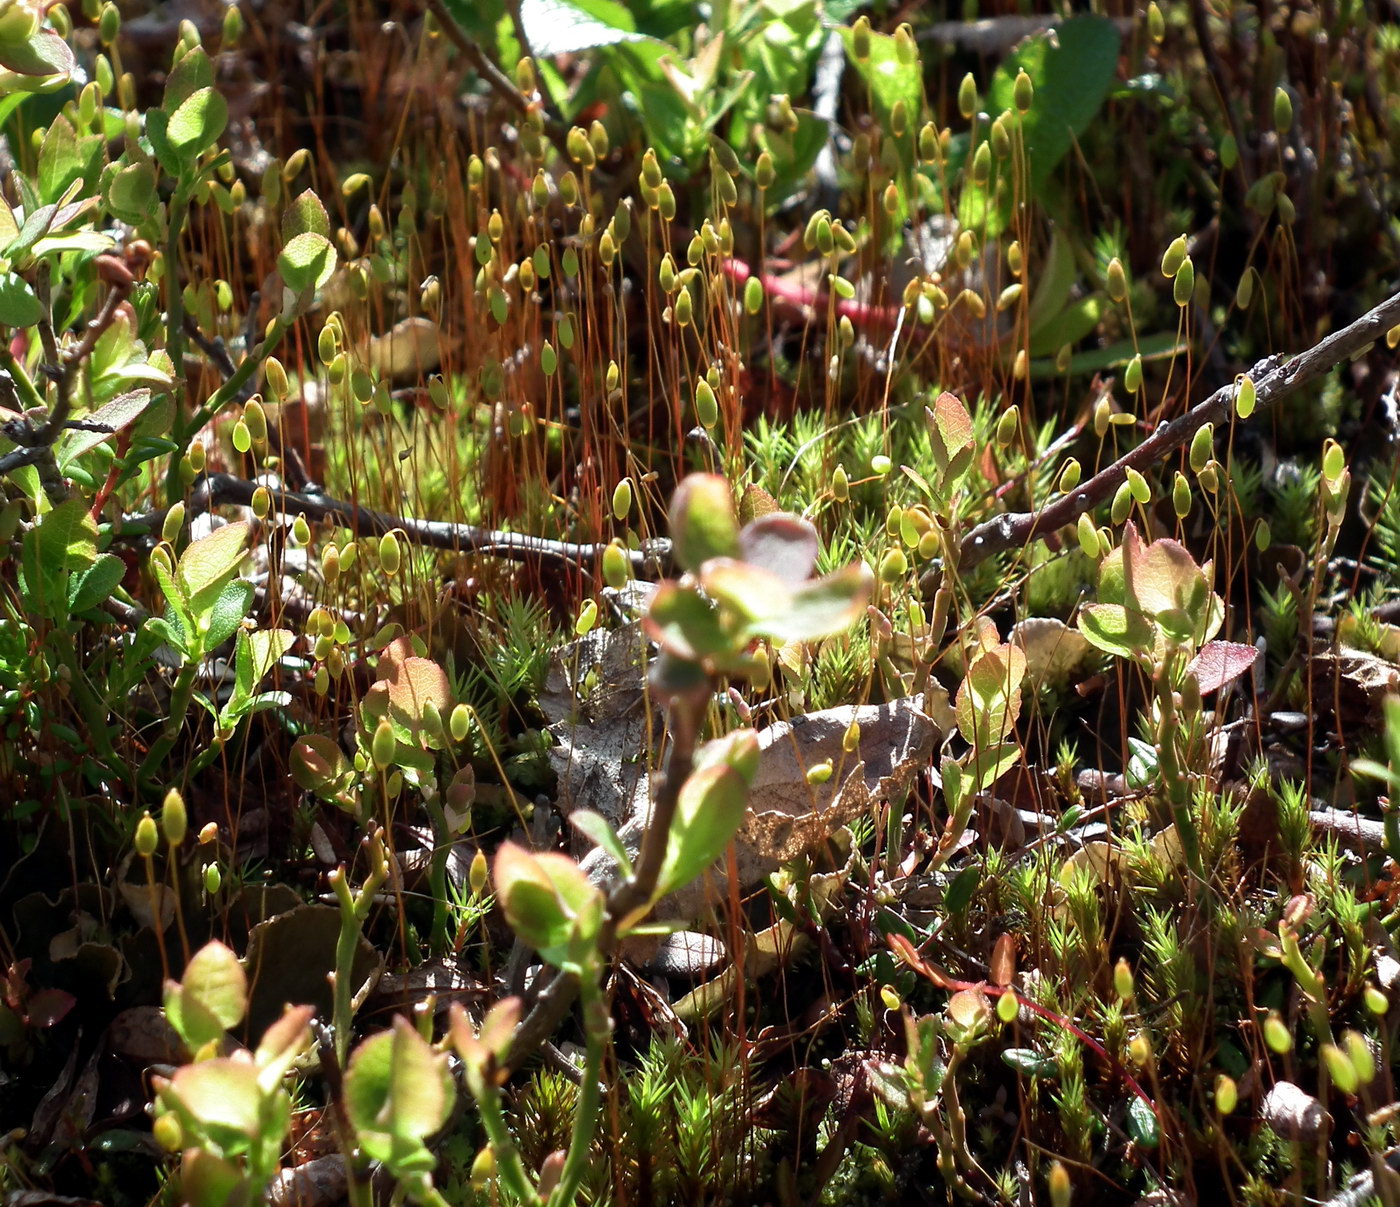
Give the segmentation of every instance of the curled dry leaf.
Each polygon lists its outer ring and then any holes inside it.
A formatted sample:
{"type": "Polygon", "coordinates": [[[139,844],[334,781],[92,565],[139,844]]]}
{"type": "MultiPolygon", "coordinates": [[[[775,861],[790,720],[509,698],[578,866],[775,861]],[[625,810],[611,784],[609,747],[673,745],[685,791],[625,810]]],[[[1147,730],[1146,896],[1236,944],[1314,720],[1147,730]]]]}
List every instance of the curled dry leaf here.
{"type": "MultiPolygon", "coordinates": [[[[758,733],[759,763],[751,788],[746,819],[735,840],[740,892],[748,892],[781,865],[824,842],[833,832],[906,787],[916,773],[930,762],[940,733],[937,724],[922,710],[923,696],[899,698],[883,705],[845,706],[806,714],[775,724],[758,733]],[[808,783],[807,770],[829,761],[835,772],[823,783],[808,783]],[[860,741],[854,753],[846,754],[842,741],[853,723],[859,723],[860,741]]],[[[725,875],[716,867],[709,886],[703,880],[685,887],[659,903],[658,915],[672,918],[697,917],[713,893],[724,894],[725,875]]],[[[651,802],[643,798],[643,809],[619,833],[630,854],[639,849],[651,802]]],[[[603,885],[615,875],[612,859],[595,850],[582,863],[592,882],[603,885]]]]}

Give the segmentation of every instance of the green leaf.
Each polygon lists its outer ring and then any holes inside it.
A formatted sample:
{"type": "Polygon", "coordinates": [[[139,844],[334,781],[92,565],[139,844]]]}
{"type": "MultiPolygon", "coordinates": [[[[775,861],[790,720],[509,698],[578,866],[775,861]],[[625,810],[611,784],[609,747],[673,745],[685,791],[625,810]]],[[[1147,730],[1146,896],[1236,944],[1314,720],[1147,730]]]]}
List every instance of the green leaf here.
{"type": "Polygon", "coordinates": [[[199,616],[210,608],[225,584],[234,573],[245,555],[250,526],[247,521],[237,521],[220,527],[189,545],[179,559],[176,575],[181,597],[185,600],[192,615],[199,616]]]}
{"type": "Polygon", "coordinates": [[[13,272],[0,273],[0,324],[16,328],[28,327],[38,322],[43,315],[43,307],[27,282],[13,272]]]}
{"type": "Polygon", "coordinates": [[[49,77],[68,76],[77,64],[74,55],[66,40],[52,30],[40,29],[25,41],[0,43],[0,65],[23,76],[36,77],[34,84],[21,80],[16,86],[23,88],[45,88],[63,82],[49,77]]]}
{"type": "Polygon", "coordinates": [[[971,417],[963,403],[952,393],[945,391],[939,395],[930,411],[928,423],[932,455],[940,473],[942,487],[945,492],[953,489],[970,466],[974,449],[975,431],[971,417]]]}
{"type": "Polygon", "coordinates": [[[211,87],[200,89],[188,97],[170,117],[166,132],[170,144],[183,159],[192,160],[214,145],[226,126],[228,117],[227,103],[218,91],[211,87]]]}
{"type": "Polygon", "coordinates": [[[313,233],[329,240],[331,232],[330,220],[324,205],[314,191],[306,189],[290,202],[283,217],[281,227],[284,243],[290,243],[298,236],[305,233],[313,233]]]}
{"type": "Polygon", "coordinates": [[[25,534],[21,553],[22,585],[29,603],[47,616],[58,618],[68,606],[67,573],[87,568],[96,557],[97,528],[82,499],[74,498],[65,501],[42,516],[39,522],[25,534]]]}
{"type": "Polygon", "coordinates": [[[246,630],[239,630],[235,659],[236,678],[235,691],[241,697],[248,698],[295,641],[295,635],[289,630],[279,629],[256,629],[250,633],[246,630]]]}
{"type": "Polygon", "coordinates": [[[97,410],[86,416],[88,423],[109,427],[111,432],[91,431],[75,431],[67,433],[61,439],[56,456],[60,469],[66,468],[72,461],[101,444],[112,439],[116,434],[139,418],[151,403],[151,391],[146,387],[115,396],[97,410]]]}
{"type": "Polygon", "coordinates": [[[202,47],[196,46],[189,49],[171,69],[166,80],[161,108],[167,117],[171,117],[186,100],[200,90],[211,88],[214,83],[214,69],[210,57],[202,47]]]}
{"type": "Polygon", "coordinates": [[[278,261],[279,270],[287,287],[297,294],[322,287],[334,273],[337,263],[337,256],[334,247],[326,237],[313,231],[307,231],[297,235],[285,245],[278,261]]]}
{"type": "Polygon", "coordinates": [[[1069,305],[1044,324],[1039,333],[1031,338],[1028,351],[1034,357],[1053,355],[1066,345],[1072,347],[1080,342],[1096,329],[1104,312],[1106,304],[1103,294],[1094,293],[1069,305]]]}
{"type": "Polygon", "coordinates": [[[1147,654],[1153,650],[1155,637],[1152,624],[1139,614],[1117,604],[1093,604],[1081,607],[1077,622],[1079,630],[1094,647],[1115,656],[1130,659],[1140,654],[1147,654]]]}
{"type": "Polygon", "coordinates": [[[247,1006],[247,978],[240,961],[228,947],[217,941],[211,941],[194,954],[186,968],[181,983],[182,992],[200,1001],[219,1023],[222,1031],[234,1027],[243,1019],[247,1006]]]}
{"type": "Polygon", "coordinates": [[[369,1156],[384,1163],[395,1176],[432,1170],[436,1160],[422,1142],[445,1126],[456,1095],[445,1053],[436,1053],[405,1018],[396,1016],[391,1030],[379,1032],[363,1042],[351,1056],[344,1076],[345,1111],[360,1143],[369,1156]]]}
{"type": "Polygon", "coordinates": [[[1160,1129],[1158,1119],[1152,1104],[1134,1094],[1129,1101],[1127,1115],[1128,1130],[1134,1141],[1146,1148],[1155,1148],[1160,1140],[1160,1129]]]}
{"type": "Polygon", "coordinates": [[[520,0],[520,20],[532,52],[539,57],[550,57],[646,39],[646,35],[638,33],[631,15],[625,5],[609,0],[520,0]]]}
{"type": "Polygon", "coordinates": [[[874,583],[873,571],[863,562],[857,562],[839,571],[803,585],[792,593],[785,613],[768,616],[750,625],[750,631],[782,642],[811,641],[844,633],[863,616],[871,596],[874,583]]]}
{"type": "Polygon", "coordinates": [[[748,784],[742,773],[729,764],[718,764],[694,772],[682,787],[668,840],[666,853],[654,898],[658,899],[693,880],[718,859],[743,822],[748,798],[748,784]]]}
{"type": "Polygon", "coordinates": [[[732,495],[728,482],[718,475],[694,474],[684,479],[676,489],[670,511],[670,524],[676,559],[684,569],[695,571],[708,559],[718,557],[735,557],[738,553],[738,527],[734,513],[732,495]]]}
{"type": "Polygon", "coordinates": [[[136,225],[148,219],[154,212],[157,199],[156,189],[157,181],[155,169],[149,161],[142,161],[128,164],[116,171],[107,182],[106,197],[108,207],[115,216],[123,221],[136,225]]]}
{"type": "Polygon", "coordinates": [[[1041,1054],[1032,1049],[1022,1048],[1010,1048],[1002,1051],[1001,1058],[1009,1067],[1030,1078],[1055,1077],[1060,1069],[1058,1063],[1053,1057],[1041,1054]]]}
{"type": "Polygon", "coordinates": [[[90,168],[95,167],[95,155],[102,141],[96,136],[79,139],[73,125],[61,114],[56,117],[46,133],[40,148],[38,171],[39,198],[45,202],[56,202],[73,182],[86,176],[90,168]]]}
{"type": "MultiPolygon", "coordinates": [[[[253,583],[240,579],[236,579],[225,584],[211,603],[208,613],[208,626],[203,637],[203,647],[206,652],[216,649],[232,636],[248,613],[254,593],[253,583]]],[[[200,613],[195,610],[194,615],[197,628],[201,618],[200,613]]]]}
{"type": "MultiPolygon", "coordinates": [[[[1017,73],[1024,69],[1034,85],[1034,106],[1021,119],[1030,172],[1028,187],[1032,196],[1039,195],[1050,175],[1099,112],[1115,80],[1122,37],[1113,21],[1107,17],[1085,14],[1060,23],[1055,28],[1030,37],[998,67],[989,90],[988,110],[994,115],[1008,108],[1015,112],[1014,90],[1017,73]]],[[[989,189],[995,186],[995,173],[985,188],[967,187],[960,202],[960,217],[965,226],[987,224],[983,238],[992,238],[1004,228],[1007,214],[994,208],[989,189]]]]}
{"type": "Polygon", "coordinates": [[[966,911],[981,880],[981,868],[974,862],[963,869],[953,878],[944,895],[943,907],[948,914],[959,915],[966,911]]]}
{"type": "Polygon", "coordinates": [[[532,853],[508,840],[499,847],[492,870],[495,892],[510,925],[524,942],[537,949],[545,960],[558,967],[578,957],[580,945],[589,943],[601,921],[602,894],[587,880],[575,862],[556,852],[532,853]]]}
{"type": "Polygon", "coordinates": [[[174,574],[193,612],[203,611],[200,601],[207,608],[237,568],[248,546],[248,520],[239,519],[231,524],[225,524],[192,543],[181,555],[174,574]]]}
{"type": "Polygon", "coordinates": [[[290,758],[292,778],[298,786],[326,801],[346,807],[347,803],[346,793],[354,778],[354,768],[338,743],[328,736],[319,734],[307,734],[297,739],[292,748],[290,758]]]}
{"type": "Polygon", "coordinates": [[[206,1134],[228,1155],[239,1153],[259,1137],[263,1122],[263,1094],[258,1084],[257,1069],[251,1061],[228,1058],[217,1058],[181,1067],[159,1092],[163,1101],[180,1113],[188,1131],[195,1135],[206,1134]]]}
{"type": "Polygon", "coordinates": [[[632,875],[632,866],[629,855],[614,829],[602,815],[590,809],[575,809],[569,815],[569,822],[584,836],[605,852],[615,861],[620,875],[627,877],[632,875]]]}
{"type": "Polygon", "coordinates": [[[86,569],[73,574],[70,578],[68,608],[71,614],[81,614],[107,600],[125,575],[125,563],[113,553],[103,553],[86,569]]]}

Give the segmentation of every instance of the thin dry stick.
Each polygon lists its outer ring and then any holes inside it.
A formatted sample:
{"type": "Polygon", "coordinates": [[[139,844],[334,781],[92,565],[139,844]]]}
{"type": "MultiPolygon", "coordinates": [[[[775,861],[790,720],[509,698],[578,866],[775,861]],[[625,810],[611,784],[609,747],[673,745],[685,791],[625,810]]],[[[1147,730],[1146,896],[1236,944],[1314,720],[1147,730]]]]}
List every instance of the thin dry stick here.
{"type": "MultiPolygon", "coordinates": [[[[569,542],[451,522],[422,520],[379,511],[321,494],[274,490],[270,491],[274,509],[281,515],[301,515],[312,521],[327,521],[346,528],[358,536],[380,536],[397,530],[415,544],[427,547],[493,555],[510,560],[555,562],[588,567],[601,559],[608,545],[600,542],[569,542]]],[[[198,479],[189,505],[192,516],[219,504],[250,506],[258,484],[228,473],[209,473],[198,479]]],[[[670,539],[653,538],[636,550],[622,549],[636,573],[667,569],[671,555],[670,539]]],[[[159,531],[167,512],[158,510],[124,518],[122,527],[123,535],[129,536],[159,531]]]]}
{"type": "MultiPolygon", "coordinates": [[[[1223,423],[1230,415],[1237,389],[1233,383],[1218,390],[1187,413],[1156,430],[1144,442],[1074,490],[1038,512],[1007,513],[981,523],[962,537],[958,568],[966,571],[992,556],[1024,547],[1076,521],[1079,516],[1111,498],[1126,478],[1128,468],[1142,470],[1189,443],[1197,431],[1207,423],[1223,423]]],[[[1273,356],[1256,364],[1250,374],[1255,381],[1258,412],[1268,409],[1367,347],[1400,323],[1400,292],[1363,316],[1287,362],[1273,356]]]]}

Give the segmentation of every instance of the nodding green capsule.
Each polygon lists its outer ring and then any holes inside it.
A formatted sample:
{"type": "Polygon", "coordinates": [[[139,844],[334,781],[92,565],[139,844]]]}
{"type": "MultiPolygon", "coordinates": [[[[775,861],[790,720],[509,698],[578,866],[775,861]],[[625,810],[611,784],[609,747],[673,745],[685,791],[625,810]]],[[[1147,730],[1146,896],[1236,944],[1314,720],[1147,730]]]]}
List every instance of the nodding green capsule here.
{"type": "Polygon", "coordinates": [[[1226,133],[1221,141],[1218,153],[1220,164],[1223,170],[1232,171],[1238,163],[1239,155],[1237,139],[1233,133],[1226,133]]]}
{"type": "Polygon", "coordinates": [[[682,289],[676,297],[673,309],[673,313],[676,323],[682,327],[689,326],[693,320],[693,302],[689,289],[682,289]]]}
{"type": "Polygon", "coordinates": [[[872,45],[871,23],[867,15],[862,14],[852,25],[852,54],[857,61],[864,62],[869,59],[872,45]]]}
{"type": "Polygon", "coordinates": [[[322,364],[329,366],[339,353],[339,344],[336,327],[332,323],[328,323],[322,327],[318,337],[318,356],[322,364]]]}
{"type": "Polygon", "coordinates": [[[1175,472],[1172,495],[1174,511],[1178,519],[1184,519],[1190,512],[1192,504],[1192,499],[1189,481],[1184,473],[1179,470],[1175,472]]]}
{"type": "Polygon", "coordinates": [[[766,190],[772,186],[776,178],[776,171],[773,158],[770,152],[765,150],[759,155],[755,168],[755,183],[760,190],[766,190]]]}
{"type": "Polygon", "coordinates": [[[663,183],[659,186],[657,195],[658,201],[658,212],[662,219],[667,222],[675,221],[677,207],[674,192],[668,181],[663,183]]]}
{"type": "Polygon", "coordinates": [[[1019,1012],[1019,1001],[1014,991],[1008,989],[997,998],[996,1013],[1002,1023],[1007,1024],[1014,1022],[1019,1012]]]}
{"type": "Polygon", "coordinates": [[[1109,262],[1106,274],[1106,286],[1110,299],[1116,303],[1122,303],[1128,295],[1128,285],[1125,269],[1120,258],[1115,256],[1109,262]]]}
{"type": "Polygon", "coordinates": [[[1101,550],[1098,532],[1089,514],[1081,513],[1077,522],[1077,534],[1080,547],[1083,552],[1091,558],[1097,558],[1101,550]]]}
{"type": "Polygon", "coordinates": [[[998,421],[995,434],[997,442],[1003,448],[1009,446],[1016,437],[1019,426],[1019,410],[1018,406],[1012,406],[1004,412],[998,421]]]}
{"type": "Polygon", "coordinates": [[[886,584],[893,584],[899,582],[907,575],[909,566],[908,559],[902,548],[892,547],[882,557],[879,567],[879,579],[886,584]]]}
{"type": "Polygon", "coordinates": [[[1151,501],[1151,488],[1145,477],[1137,470],[1131,466],[1126,468],[1126,481],[1135,502],[1145,506],[1151,501]]]}
{"type": "Polygon", "coordinates": [[[250,503],[254,516],[260,520],[265,519],[270,510],[271,500],[270,491],[264,486],[258,486],[253,492],[250,503]]]}
{"type": "Polygon", "coordinates": [[[470,723],[470,712],[467,706],[459,703],[453,709],[449,717],[449,732],[453,740],[460,743],[467,737],[470,723]]]}
{"type": "Polygon", "coordinates": [[[547,340],[542,343],[540,355],[540,368],[546,377],[551,377],[556,373],[558,363],[557,354],[552,344],[547,340]]]}
{"type": "Polygon", "coordinates": [[[713,389],[708,382],[702,379],[697,386],[695,394],[695,408],[697,417],[704,428],[709,431],[717,424],[719,416],[717,398],[713,389]]]}
{"type": "Polygon", "coordinates": [[[999,295],[995,307],[998,313],[1005,311],[1018,303],[1023,293],[1023,284],[1018,281],[1010,284],[1003,289],[999,295]]]}
{"type": "Polygon", "coordinates": [[[260,400],[255,396],[245,404],[243,418],[249,430],[253,443],[259,446],[266,443],[268,436],[268,429],[266,415],[260,400]]]}
{"type": "Polygon", "coordinates": [[[170,507],[165,516],[162,525],[162,540],[170,544],[175,544],[183,528],[186,511],[184,502],[178,501],[170,507]]]}
{"type": "MultiPolygon", "coordinates": [[[[222,876],[220,866],[214,862],[206,865],[203,871],[203,883],[206,894],[210,896],[217,896],[222,884],[222,876]]],[[[229,11],[237,11],[235,8],[229,11]]]]}
{"type": "Polygon", "coordinates": [[[1328,438],[1325,443],[1322,463],[1324,478],[1330,483],[1334,483],[1339,480],[1345,468],[1345,452],[1342,446],[1335,440],[1328,438]]]}
{"type": "Polygon", "coordinates": [[[971,73],[966,73],[959,86],[958,97],[959,112],[964,119],[970,120],[976,112],[978,104],[978,97],[975,79],[971,73]]]}
{"type": "Polygon", "coordinates": [[[617,543],[611,543],[604,549],[602,563],[604,580],[608,586],[615,590],[621,590],[630,579],[630,566],[626,553],[617,543]]]}
{"type": "Polygon", "coordinates": [[[888,455],[882,454],[876,454],[871,457],[870,462],[870,466],[873,472],[880,476],[884,476],[888,474],[892,468],[893,464],[892,460],[888,455]]]}
{"type": "Polygon", "coordinates": [[[1257,549],[1262,553],[1272,545],[1271,528],[1266,519],[1260,518],[1257,523],[1254,530],[1254,541],[1257,549]]]}
{"type": "Polygon", "coordinates": [[[1198,480],[1202,487],[1213,494],[1217,492],[1219,485],[1219,463],[1211,459],[1198,474],[1198,480]]]}
{"type": "Polygon", "coordinates": [[[378,546],[378,555],[380,568],[387,576],[392,577],[397,575],[401,567],[401,549],[397,538],[394,532],[387,532],[380,539],[378,546]]]}
{"type": "Polygon", "coordinates": [[[1073,491],[1078,485],[1081,479],[1082,468],[1080,462],[1075,458],[1070,457],[1065,463],[1058,478],[1057,488],[1061,494],[1067,494],[1073,491]]]}
{"type": "Polygon", "coordinates": [[[1126,481],[1119,486],[1112,501],[1110,513],[1112,524],[1116,526],[1124,523],[1130,514],[1133,502],[1133,494],[1130,485],[1126,481]]]}
{"type": "Polygon", "coordinates": [[[305,547],[309,545],[311,538],[311,533],[308,521],[304,515],[298,515],[292,525],[292,537],[295,544],[300,547],[305,547]]]}
{"type": "Polygon", "coordinates": [[[1024,268],[1024,261],[1022,245],[1019,240],[1013,240],[1006,250],[1006,262],[1008,270],[1015,277],[1020,278],[1024,268]]]}
{"type": "Polygon", "coordinates": [[[1241,374],[1236,381],[1236,413],[1240,419],[1247,419],[1254,411],[1257,400],[1257,391],[1252,379],[1246,374],[1241,374]]]}
{"type": "Polygon", "coordinates": [[[989,141],[995,158],[1002,161],[1010,156],[1011,144],[1006,113],[1004,113],[996,118],[991,128],[989,141]]]}
{"type": "Polygon", "coordinates": [[[633,485],[630,477],[624,477],[615,486],[611,500],[612,512],[616,520],[620,522],[625,521],[630,513],[633,502],[633,485]]]}
{"type": "Polygon", "coordinates": [[[1187,257],[1187,241],[1184,235],[1179,235],[1168,247],[1163,255],[1161,263],[1161,272],[1164,277],[1172,278],[1176,276],[1179,269],[1187,257]]]}
{"type": "Polygon", "coordinates": [[[392,764],[397,748],[397,744],[392,725],[387,719],[383,719],[378,724],[372,737],[370,753],[374,766],[382,772],[392,764]]]}
{"type": "Polygon", "coordinates": [[[121,14],[117,6],[112,3],[108,3],[103,6],[99,19],[99,37],[104,45],[111,46],[117,39],[121,26],[121,14]]]}
{"type": "Polygon", "coordinates": [[[1016,77],[1013,86],[1013,100],[1018,113],[1025,114],[1032,108],[1034,101],[1034,86],[1031,79],[1024,69],[1020,69],[1016,77]]]}
{"type": "Polygon", "coordinates": [[[152,857],[159,844],[159,834],[157,826],[150,814],[146,811],[139,821],[135,831],[134,842],[136,853],[145,860],[152,857]]]}
{"type": "Polygon", "coordinates": [[[1363,996],[1366,1009],[1372,1014],[1378,1017],[1387,1013],[1389,1008],[1389,1000],[1385,993],[1373,985],[1367,985],[1363,996]]]}
{"type": "Polygon", "coordinates": [[[1293,108],[1291,99],[1286,89],[1282,86],[1278,86],[1275,91],[1273,103],[1273,115],[1275,130],[1280,134],[1286,134],[1291,127],[1293,119],[1293,108]]]}
{"type": "Polygon", "coordinates": [[[676,268],[674,260],[668,251],[663,256],[658,267],[658,281],[664,293],[669,294],[674,292],[676,285],[676,268]]]}
{"type": "Polygon", "coordinates": [[[912,28],[907,21],[899,25],[894,33],[897,59],[902,66],[909,67],[918,62],[918,53],[916,40],[912,28]]]}
{"type": "Polygon", "coordinates": [[[596,600],[589,599],[584,604],[574,626],[575,635],[581,637],[586,636],[596,625],[599,610],[596,600]]]}
{"type": "Polygon", "coordinates": [[[762,307],[764,298],[764,292],[762,284],[759,278],[752,275],[745,283],[744,294],[744,306],[747,313],[751,315],[757,314],[762,307]]]}
{"type": "Polygon", "coordinates": [[[188,827],[188,815],[183,797],[177,789],[173,787],[168,790],[163,802],[161,818],[161,828],[167,843],[172,848],[181,845],[187,833],[188,827]]]}
{"type": "Polygon", "coordinates": [[[1102,549],[1099,540],[1099,529],[1094,526],[1088,511],[1081,511],[1079,515],[1076,531],[1079,539],[1079,547],[1089,557],[1098,557],[1102,549]]]}
{"type": "Polygon", "coordinates": [[[1141,354],[1136,354],[1129,363],[1124,374],[1124,387],[1131,394],[1136,394],[1141,389],[1143,376],[1141,354]]]}
{"type": "Polygon", "coordinates": [[[1154,44],[1160,44],[1165,36],[1165,19],[1156,0],[1152,0],[1148,7],[1147,16],[1148,33],[1151,40],[1154,44]]]}
{"type": "Polygon", "coordinates": [[[659,164],[657,154],[653,148],[648,147],[643,154],[641,173],[642,180],[649,188],[656,189],[660,187],[664,180],[664,176],[659,164]]]}
{"type": "Polygon", "coordinates": [[[811,785],[819,785],[829,781],[833,773],[832,761],[828,759],[814,765],[806,770],[805,776],[807,783],[811,785]]]}
{"type": "Polygon", "coordinates": [[[1179,307],[1185,307],[1192,299],[1195,289],[1195,277],[1193,264],[1189,256],[1182,261],[1175,274],[1173,286],[1173,299],[1179,307]]]}
{"type": "Polygon", "coordinates": [[[989,142],[983,142],[978,146],[974,156],[972,170],[972,180],[979,186],[986,184],[990,174],[992,159],[992,150],[989,142]]]}
{"type": "Polygon", "coordinates": [[[1213,452],[1213,423],[1204,423],[1193,437],[1189,452],[1189,464],[1192,471],[1198,474],[1204,469],[1210,460],[1213,452]]]}
{"type": "Polygon", "coordinates": [[[232,442],[236,451],[241,454],[247,454],[252,446],[252,437],[248,426],[244,419],[240,418],[235,424],[232,433],[232,442]]]}
{"type": "Polygon", "coordinates": [[[843,466],[838,465],[833,472],[831,486],[833,497],[839,502],[845,503],[849,497],[849,478],[843,466]]]}
{"type": "Polygon", "coordinates": [[[918,137],[918,154],[921,161],[927,164],[937,163],[939,157],[940,143],[938,131],[932,122],[928,122],[921,127],[918,137]]]}
{"type": "Polygon", "coordinates": [[[897,100],[891,109],[890,122],[891,132],[897,137],[902,137],[908,130],[908,111],[904,99],[897,100]]]}

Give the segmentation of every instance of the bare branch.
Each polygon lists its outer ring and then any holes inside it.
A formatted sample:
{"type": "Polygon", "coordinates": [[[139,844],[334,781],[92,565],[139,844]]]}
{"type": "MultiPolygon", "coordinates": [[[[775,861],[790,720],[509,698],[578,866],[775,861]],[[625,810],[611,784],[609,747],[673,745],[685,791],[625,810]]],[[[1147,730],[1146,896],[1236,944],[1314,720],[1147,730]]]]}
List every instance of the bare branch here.
{"type": "MultiPolygon", "coordinates": [[[[965,571],[998,554],[1023,548],[1074,521],[1111,497],[1126,479],[1128,467],[1141,471],[1185,445],[1207,423],[1222,423],[1229,417],[1236,396],[1233,383],[1218,390],[1187,413],[1158,428],[1145,441],[1074,490],[1038,512],[1007,513],[977,525],[962,537],[958,568],[965,571]]],[[[1275,356],[1257,363],[1251,373],[1257,392],[1256,410],[1262,412],[1320,378],[1334,367],[1360,352],[1400,323],[1400,292],[1352,323],[1285,363],[1275,356]]]]}

